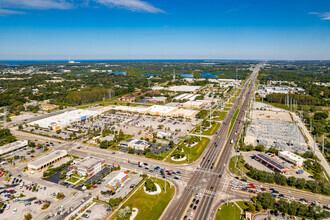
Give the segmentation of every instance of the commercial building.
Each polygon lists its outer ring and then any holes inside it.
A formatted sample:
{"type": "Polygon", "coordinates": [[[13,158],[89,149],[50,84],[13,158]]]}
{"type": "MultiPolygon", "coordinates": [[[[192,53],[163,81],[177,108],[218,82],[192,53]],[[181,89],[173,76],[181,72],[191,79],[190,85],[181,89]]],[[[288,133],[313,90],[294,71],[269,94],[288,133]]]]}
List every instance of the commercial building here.
{"type": "Polygon", "coordinates": [[[4,145],[0,147],[0,156],[10,153],[25,147],[28,145],[28,141],[26,140],[20,140],[22,141],[18,141],[4,145]]]}
{"type": "Polygon", "coordinates": [[[128,178],[128,173],[126,172],[121,172],[117,174],[113,179],[109,181],[105,187],[111,190],[112,191],[116,191],[128,178]]]}
{"type": "Polygon", "coordinates": [[[168,106],[158,105],[154,105],[150,107],[146,110],[145,114],[148,114],[160,116],[166,116],[178,109],[177,107],[168,106]]]}
{"type": "Polygon", "coordinates": [[[150,102],[155,102],[153,103],[161,102],[165,103],[167,101],[167,97],[166,97],[160,96],[162,97],[146,97],[145,99],[149,101],[150,102]]]}
{"type": "Polygon", "coordinates": [[[28,125],[32,125],[30,126],[37,125],[43,128],[47,128],[51,127],[55,130],[61,129],[75,122],[83,120],[86,120],[87,118],[94,117],[100,114],[100,112],[99,111],[95,111],[80,109],[75,110],[66,112],[46,118],[41,119],[33,122],[28,123],[28,125]]]}
{"type": "Polygon", "coordinates": [[[146,141],[145,140],[133,139],[129,139],[125,141],[120,144],[120,146],[125,147],[130,147],[136,150],[144,150],[144,149],[149,147],[150,144],[146,141]]]}
{"type": "Polygon", "coordinates": [[[178,86],[173,86],[166,89],[170,91],[181,92],[196,92],[202,87],[200,86],[195,86],[185,85],[182,85],[178,86]]]}
{"type": "Polygon", "coordinates": [[[81,160],[79,159],[75,160],[75,162],[73,166],[72,166],[75,173],[81,176],[88,177],[92,176],[103,169],[105,166],[105,161],[106,160],[98,158],[89,156],[81,160]]]}
{"type": "Polygon", "coordinates": [[[199,109],[207,105],[209,103],[206,101],[202,100],[199,100],[195,101],[188,101],[184,103],[183,102],[183,107],[190,108],[197,108],[199,109]]]}
{"type": "Polygon", "coordinates": [[[175,97],[174,100],[179,100],[177,101],[184,100],[194,101],[198,95],[194,94],[193,94],[183,93],[185,94],[181,94],[175,97]]]}
{"type": "Polygon", "coordinates": [[[275,170],[281,173],[284,173],[288,171],[288,168],[287,168],[281,164],[270,157],[269,157],[265,154],[260,153],[256,154],[252,154],[256,157],[255,158],[261,161],[271,167],[275,170]]]}
{"type": "Polygon", "coordinates": [[[304,165],[303,164],[306,159],[304,159],[304,158],[289,151],[280,151],[279,153],[279,157],[280,157],[291,163],[295,164],[295,165],[300,167],[304,165]]]}
{"type": "Polygon", "coordinates": [[[50,153],[33,161],[28,164],[28,169],[34,171],[39,171],[59,161],[67,156],[67,151],[65,150],[55,150],[57,151],[53,151],[50,153]]]}
{"type": "Polygon", "coordinates": [[[156,105],[154,105],[149,107],[143,106],[138,106],[134,107],[130,106],[110,106],[104,107],[103,111],[115,110],[117,111],[134,113],[141,114],[145,114],[161,116],[179,117],[190,118],[194,117],[194,116],[199,112],[194,110],[180,109],[176,107],[168,106],[156,105]]]}
{"type": "Polygon", "coordinates": [[[162,132],[157,132],[157,136],[156,134],[157,138],[162,138],[160,139],[165,138],[171,138],[172,137],[172,133],[162,132]]]}

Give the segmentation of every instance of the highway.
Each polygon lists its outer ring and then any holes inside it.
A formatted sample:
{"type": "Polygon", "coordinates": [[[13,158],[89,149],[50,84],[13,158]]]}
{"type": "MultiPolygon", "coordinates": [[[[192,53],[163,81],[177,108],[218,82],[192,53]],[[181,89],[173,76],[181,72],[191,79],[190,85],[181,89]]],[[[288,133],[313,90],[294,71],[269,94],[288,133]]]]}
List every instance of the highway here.
{"type": "Polygon", "coordinates": [[[246,107],[248,104],[250,95],[253,88],[256,77],[260,67],[258,65],[254,70],[250,77],[246,82],[240,94],[237,98],[234,104],[224,120],[224,123],[219,128],[215,137],[210,142],[206,149],[206,155],[200,164],[200,171],[194,171],[192,176],[179,199],[171,204],[171,206],[162,217],[162,219],[181,219],[184,217],[189,205],[196,193],[200,192],[199,190],[207,185],[206,189],[207,195],[204,194],[199,203],[196,212],[192,217],[195,219],[208,219],[214,198],[213,194],[215,195],[219,189],[220,183],[230,156],[232,148],[231,140],[235,140],[240,127],[242,125],[241,120],[243,119],[246,107]],[[228,139],[226,138],[230,127],[231,121],[238,107],[240,110],[228,139]],[[213,171],[211,174],[204,171],[213,171]],[[252,86],[249,86],[250,82],[252,86]]]}

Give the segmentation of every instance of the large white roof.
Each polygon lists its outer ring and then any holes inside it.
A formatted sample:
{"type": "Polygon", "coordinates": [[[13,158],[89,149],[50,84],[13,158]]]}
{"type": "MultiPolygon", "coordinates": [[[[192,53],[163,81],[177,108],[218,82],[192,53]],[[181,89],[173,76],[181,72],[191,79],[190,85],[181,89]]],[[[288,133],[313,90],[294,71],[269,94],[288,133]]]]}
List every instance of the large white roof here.
{"type": "Polygon", "coordinates": [[[74,122],[79,121],[80,121],[82,117],[86,116],[87,118],[90,117],[96,116],[100,114],[98,111],[87,110],[83,109],[79,109],[71,111],[65,112],[61,114],[56,115],[42,119],[32,122],[28,123],[28,125],[39,125],[39,126],[44,128],[53,127],[53,128],[58,126],[63,127],[69,125],[74,122]]]}

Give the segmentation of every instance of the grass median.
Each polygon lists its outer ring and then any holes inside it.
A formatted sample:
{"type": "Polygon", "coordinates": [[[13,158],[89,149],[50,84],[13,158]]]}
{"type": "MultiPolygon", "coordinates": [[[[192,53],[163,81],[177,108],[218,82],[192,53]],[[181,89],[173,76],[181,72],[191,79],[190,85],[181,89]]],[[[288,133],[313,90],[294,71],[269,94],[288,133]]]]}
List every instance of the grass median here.
{"type": "MultiPolygon", "coordinates": [[[[184,142],[180,143],[180,144],[177,148],[165,161],[170,163],[179,164],[191,163],[197,160],[201,155],[211,139],[204,137],[203,136],[201,141],[200,141],[195,145],[191,147],[190,148],[186,146],[184,142]],[[174,155],[176,155],[177,154],[184,154],[186,157],[186,159],[182,161],[174,161],[170,158],[174,155]],[[189,163],[188,160],[188,153],[189,155],[189,163]]],[[[193,136],[196,137],[198,136],[193,136]]],[[[198,139],[199,141],[199,136],[198,139]]]]}

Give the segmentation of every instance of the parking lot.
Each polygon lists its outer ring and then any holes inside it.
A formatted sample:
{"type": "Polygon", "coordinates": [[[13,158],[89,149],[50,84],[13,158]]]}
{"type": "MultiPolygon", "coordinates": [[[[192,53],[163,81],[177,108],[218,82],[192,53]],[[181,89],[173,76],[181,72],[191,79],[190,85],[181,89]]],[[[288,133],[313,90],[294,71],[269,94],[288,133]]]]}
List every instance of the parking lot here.
{"type": "MultiPolygon", "coordinates": [[[[245,161],[250,165],[259,170],[261,170],[269,172],[275,172],[271,167],[267,166],[260,161],[255,160],[253,155],[254,153],[257,154],[261,152],[253,151],[250,152],[241,152],[241,153],[243,156],[245,161]]],[[[298,169],[293,166],[294,165],[280,158],[275,155],[271,154],[270,156],[281,164],[289,169],[290,170],[285,173],[285,176],[293,176],[297,178],[299,178],[312,179],[310,174],[306,172],[299,174],[296,173],[298,169]]]]}
{"type": "Polygon", "coordinates": [[[108,214],[111,210],[112,209],[108,206],[104,204],[97,203],[93,203],[88,209],[86,209],[81,216],[82,216],[82,219],[99,220],[103,220],[108,214]]]}
{"type": "Polygon", "coordinates": [[[43,213],[42,208],[44,204],[50,204],[50,208],[51,207],[60,201],[55,197],[59,192],[63,192],[67,196],[68,192],[62,189],[51,187],[47,184],[38,183],[27,180],[25,176],[12,176],[10,181],[1,186],[0,195],[1,200],[5,203],[4,208],[0,212],[0,219],[13,219],[13,215],[15,219],[23,219],[24,214],[30,213],[34,216],[38,215],[43,213]]]}

